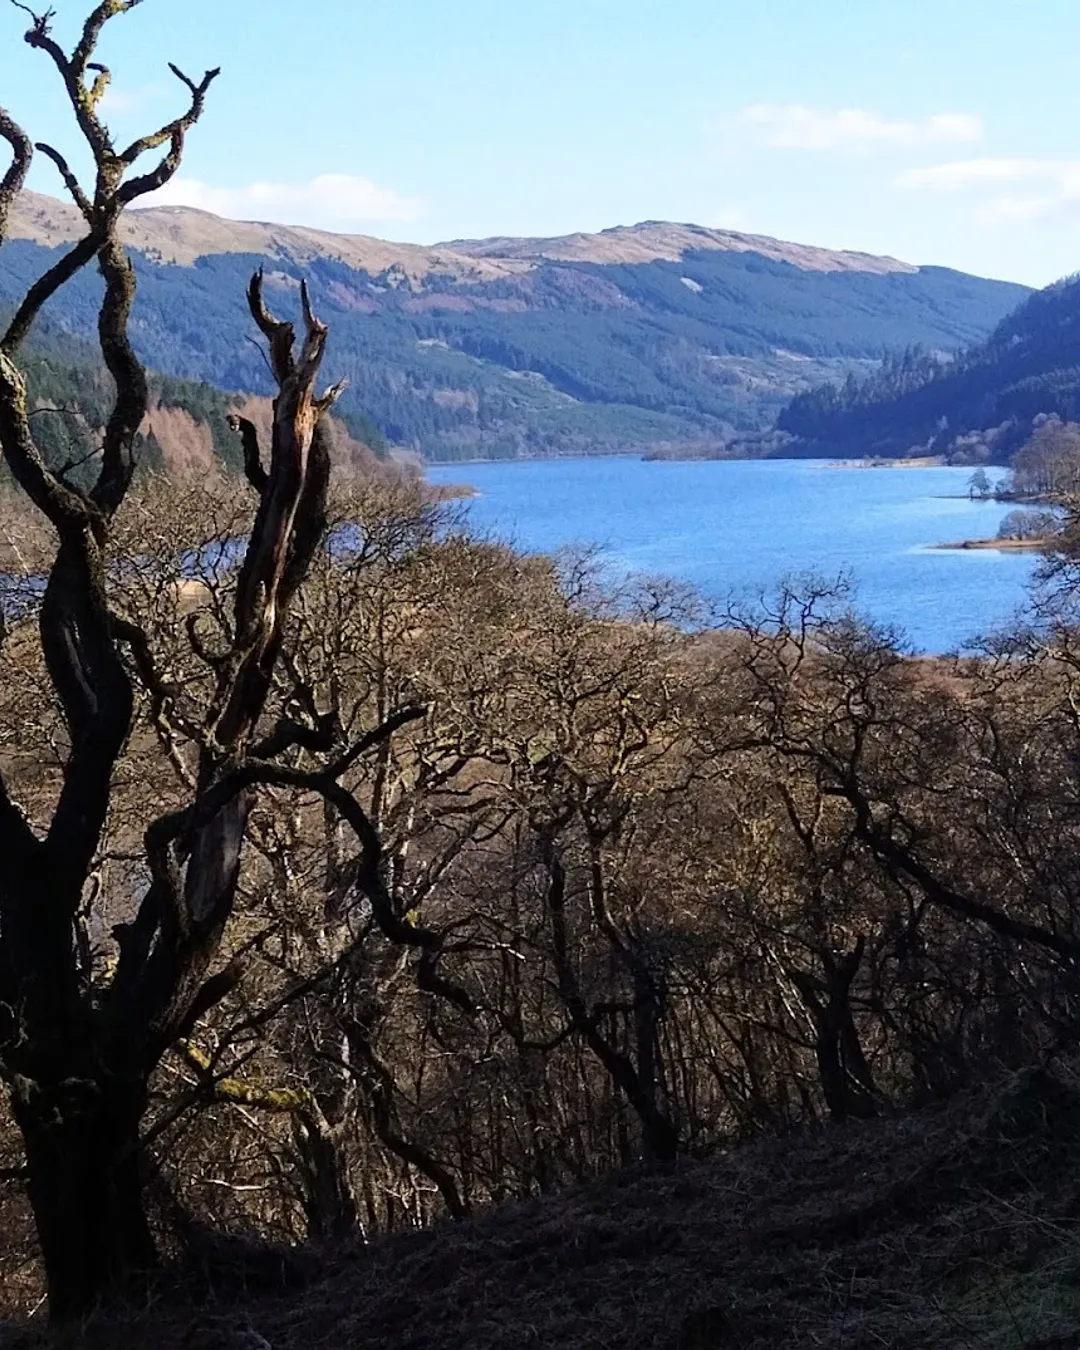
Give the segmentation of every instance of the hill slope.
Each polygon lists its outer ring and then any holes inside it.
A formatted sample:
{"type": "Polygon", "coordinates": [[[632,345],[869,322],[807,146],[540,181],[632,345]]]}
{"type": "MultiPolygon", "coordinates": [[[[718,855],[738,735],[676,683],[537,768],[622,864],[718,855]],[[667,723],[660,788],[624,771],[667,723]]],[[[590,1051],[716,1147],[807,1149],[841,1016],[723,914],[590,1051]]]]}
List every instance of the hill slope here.
{"type": "MultiPolygon", "coordinates": [[[[366,409],[389,439],[437,458],[565,453],[721,442],[737,431],[761,428],[790,396],[832,376],[870,369],[887,351],[913,343],[950,351],[981,338],[1028,293],[1023,287],[873,257],[659,222],[557,240],[460,241],[431,249],[304,229],[230,221],[182,207],[129,212],[125,226],[140,277],[133,337],[149,364],[171,374],[245,391],[267,392],[267,374],[251,342],[242,293],[253,266],[264,265],[283,305],[305,274],[332,332],[331,366],[352,381],[345,408],[366,409]]],[[[51,199],[25,193],[16,217],[13,241],[0,253],[0,302],[15,295],[79,229],[72,211],[51,199]]],[[[90,329],[98,283],[86,273],[56,299],[52,318],[74,332],[90,329]]]]}
{"type": "Polygon", "coordinates": [[[1080,278],[1069,278],[1030,296],[1015,312],[1005,317],[986,340],[962,353],[955,361],[943,363],[915,353],[894,361],[862,383],[852,381],[842,388],[823,388],[796,397],[777,419],[780,428],[796,438],[795,448],[805,453],[846,452],[898,454],[915,447],[946,451],[974,433],[997,429],[991,440],[998,459],[1006,455],[1026,438],[1035,415],[1050,412],[1071,420],[1080,419],[1080,278]]]}
{"type": "Polygon", "coordinates": [[[714,251],[756,254],[810,271],[827,272],[864,272],[874,274],[915,273],[920,269],[892,258],[847,251],[836,251],[777,240],[771,237],[651,220],[632,227],[614,227],[595,234],[581,233],[551,238],[526,238],[498,237],[479,240],[456,240],[439,246],[460,255],[491,262],[552,260],[603,264],[644,263],[661,260],[678,263],[687,253],[714,251]]]}
{"type": "MultiPolygon", "coordinates": [[[[112,406],[113,387],[94,344],[58,331],[53,322],[39,323],[23,354],[29,403],[35,411],[34,435],[50,467],[69,466],[70,480],[86,486],[96,472],[101,433],[112,406]]],[[[206,382],[182,379],[149,371],[149,404],[137,445],[140,466],[173,474],[219,468],[238,473],[242,460],[237,434],[227,425],[230,412],[252,419],[268,437],[271,412],[268,398],[230,394],[206,382]]],[[[339,460],[368,473],[375,471],[384,443],[367,428],[361,414],[343,422],[334,418],[334,432],[339,460]]],[[[0,459],[0,487],[7,481],[7,468],[0,459]]]]}
{"type": "MultiPolygon", "coordinates": [[[[1080,1243],[1077,1238],[1080,1097],[1071,1079],[1031,1069],[994,1088],[903,1118],[849,1125],[743,1147],[724,1160],[607,1177],[573,1192],[501,1207],[479,1218],[376,1241],[350,1258],[300,1253],[283,1261],[300,1285],[284,1295],[266,1287],[267,1272],[283,1265],[238,1244],[213,1277],[213,1310],[226,1325],[243,1313],[276,1350],[514,1350],[527,1346],[574,1350],[785,1350],[889,1346],[894,1350],[1075,1350],[1080,1343],[1080,1243]]],[[[136,1350],[212,1343],[183,1339],[194,1310],[175,1301],[156,1298],[122,1320],[88,1327],[83,1344],[98,1350],[136,1350]]],[[[0,1344],[28,1347],[13,1323],[0,1344]]],[[[213,1341],[214,1346],[253,1344],[239,1339],[213,1341]]]]}

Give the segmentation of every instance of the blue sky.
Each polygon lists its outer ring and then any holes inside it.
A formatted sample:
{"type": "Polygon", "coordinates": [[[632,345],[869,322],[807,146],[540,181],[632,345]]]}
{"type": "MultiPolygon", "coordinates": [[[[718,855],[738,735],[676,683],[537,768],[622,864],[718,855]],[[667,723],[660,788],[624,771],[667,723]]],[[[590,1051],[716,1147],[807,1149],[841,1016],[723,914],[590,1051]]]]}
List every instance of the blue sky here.
{"type": "MultiPolygon", "coordinates": [[[[119,135],[138,132],[176,108],[179,91],[165,64],[172,59],[192,74],[214,64],[224,68],[168,199],[240,217],[279,220],[427,243],[465,236],[560,233],[667,218],[759,232],[808,243],[865,250],[1038,284],[1080,269],[1080,6],[1070,0],[703,0],[147,0],[109,26],[101,56],[115,72],[109,112],[119,135]]],[[[74,132],[45,57],[20,45],[25,15],[0,8],[0,98],[36,138],[71,146],[74,132]]],[[[90,0],[55,0],[57,35],[69,39],[90,0]]],[[[34,170],[33,187],[58,191],[49,165],[34,170]]]]}

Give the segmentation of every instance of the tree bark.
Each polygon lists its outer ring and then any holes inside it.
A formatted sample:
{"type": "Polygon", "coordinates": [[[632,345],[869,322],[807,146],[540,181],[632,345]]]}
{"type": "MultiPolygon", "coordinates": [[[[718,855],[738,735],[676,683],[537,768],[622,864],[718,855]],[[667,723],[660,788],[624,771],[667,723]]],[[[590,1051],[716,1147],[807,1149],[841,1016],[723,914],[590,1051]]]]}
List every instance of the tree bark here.
{"type": "Polygon", "coordinates": [[[341,1131],[309,1110],[301,1113],[294,1120],[294,1137],[299,1155],[305,1187],[303,1204],[308,1242],[340,1244],[355,1237],[359,1229],[359,1214],[349,1175],[349,1167],[340,1136],[341,1131]]]}
{"type": "Polygon", "coordinates": [[[50,1297],[49,1312],[52,1324],[67,1325],[82,1318],[105,1296],[136,1285],[155,1263],[155,1248],[145,1211],[138,1125],[146,1105],[142,1083],[127,1084],[75,1079],[49,1090],[27,1085],[13,1097],[13,1110],[23,1138],[29,1177],[28,1192],[38,1232],[50,1297]]]}
{"type": "Polygon", "coordinates": [[[791,971],[791,977],[813,1022],[815,1030],[815,1050],[823,1096],[832,1119],[839,1121],[852,1117],[869,1118],[876,1114],[875,1091],[871,1072],[861,1045],[851,1008],[850,989],[865,952],[865,938],[860,938],[853,951],[836,958],[832,953],[821,953],[825,978],[819,979],[805,972],[791,971]]]}
{"type": "Polygon", "coordinates": [[[566,873],[550,837],[540,834],[540,849],[548,872],[546,900],[552,935],[552,951],[560,995],[573,1026],[605,1069],[638,1118],[642,1133],[643,1150],[647,1157],[656,1162],[672,1162],[678,1157],[680,1140],[677,1125],[658,1105],[655,1099],[656,1085],[654,1063],[650,1060],[645,1079],[637,1066],[601,1033],[596,1019],[587,1006],[573,970],[569,952],[565,912],[566,873]]]}
{"type": "MultiPolygon", "coordinates": [[[[187,111],[119,152],[98,110],[110,73],[92,58],[105,24],[135,7],[139,0],[103,0],[93,7],[69,56],[50,33],[54,10],[33,14],[25,42],[49,57],[59,73],[95,171],[93,194],[83,189],[61,152],[45,144],[37,147],[53,162],[85,223],[87,232],[29,286],[0,335],[0,452],[18,487],[56,531],[58,547],[39,612],[41,646],[55,703],[62,713],[69,744],[49,821],[32,824],[0,774],[0,1064],[24,1143],[29,1196],[39,1232],[52,1323],[72,1324],[148,1269],[156,1256],[143,1201],[138,1127],[147,1103],[147,1080],[162,1047],[152,1047],[146,1017],[116,1018],[95,989],[93,965],[81,942],[79,913],[106,826],[116,765],[132,726],[133,688],[108,600],[110,525],[132,482],[138,431],[147,407],[147,381],[126,332],[135,290],[135,270],[116,234],[122,208],[168,182],[179,165],[186,134],[200,117],[215,70],[197,83],[171,67],[191,95],[187,111]],[[50,467],[31,427],[25,379],[15,360],[43,307],[56,292],[96,258],[104,286],[97,327],[101,357],[115,384],[115,396],[101,435],[99,475],[89,490],[75,488],[50,467]],[[157,164],[146,167],[145,154],[161,149],[157,164]]],[[[9,214],[29,169],[34,148],[31,139],[0,108],[0,137],[11,147],[13,163],[0,181],[0,245],[6,241],[9,214]]]]}

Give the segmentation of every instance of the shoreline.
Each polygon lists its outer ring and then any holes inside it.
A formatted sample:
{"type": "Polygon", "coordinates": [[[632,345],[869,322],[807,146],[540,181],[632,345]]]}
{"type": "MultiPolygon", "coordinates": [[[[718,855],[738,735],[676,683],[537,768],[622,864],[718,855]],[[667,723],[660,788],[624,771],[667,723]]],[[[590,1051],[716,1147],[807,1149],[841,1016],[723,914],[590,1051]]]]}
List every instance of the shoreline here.
{"type": "Polygon", "coordinates": [[[1035,539],[979,539],[940,543],[928,546],[934,550],[943,551],[968,551],[975,550],[1011,552],[1044,552],[1052,541],[1046,537],[1035,539]]]}
{"type": "MultiPolygon", "coordinates": [[[[521,465],[543,463],[551,464],[588,460],[632,460],[636,462],[660,464],[697,463],[713,463],[717,464],[746,462],[806,464],[810,463],[824,469],[945,468],[968,467],[948,464],[943,456],[923,456],[884,458],[833,458],[826,456],[783,455],[779,454],[665,455],[630,450],[604,453],[533,455],[502,457],[473,457],[450,460],[421,460],[418,466],[425,477],[430,470],[443,470],[480,465],[521,465]]],[[[1016,497],[1016,501],[1036,501],[1040,499],[1016,497]]]]}
{"type": "Polygon", "coordinates": [[[880,458],[844,459],[827,462],[823,467],[834,469],[918,469],[950,467],[943,456],[923,456],[880,458]]]}

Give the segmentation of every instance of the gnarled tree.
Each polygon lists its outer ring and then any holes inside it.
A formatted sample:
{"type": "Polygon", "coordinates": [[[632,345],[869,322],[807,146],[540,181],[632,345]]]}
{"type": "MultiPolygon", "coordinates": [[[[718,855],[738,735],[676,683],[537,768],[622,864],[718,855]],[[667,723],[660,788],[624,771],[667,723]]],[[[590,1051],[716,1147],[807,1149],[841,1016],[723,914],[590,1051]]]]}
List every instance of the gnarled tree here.
{"type": "MultiPolygon", "coordinates": [[[[190,96],[185,112],[158,130],[118,149],[100,113],[110,72],[93,58],[104,26],[141,0],[102,0],[89,15],[70,55],[52,34],[52,11],[33,16],[25,41],[52,59],[96,169],[93,188],[83,188],[60,151],[43,145],[85,221],[85,233],[29,288],[0,339],[0,447],[17,487],[51,527],[57,541],[37,613],[38,641],[62,723],[58,772],[47,804],[22,805],[9,767],[0,763],[0,1065],[24,1144],[30,1198],[40,1239],[53,1320],[75,1318],[152,1265],[156,1256],[144,1201],[140,1126],[157,1063],[237,982],[236,968],[213,969],[236,898],[239,862],[256,785],[281,778],[281,756],[305,740],[333,741],[333,728],[308,723],[261,729],[293,599],[324,533],[329,456],[321,421],[340,391],[314,392],[327,334],[302,291],[304,336],[269,313],[256,275],[248,296],[252,316],[267,340],[277,391],[268,463],[264,465],[253,426],[241,423],[248,479],[259,500],[239,568],[227,644],[207,657],[214,691],[185,733],[198,759],[188,799],[145,829],[142,892],[123,898],[112,959],[103,964],[92,952],[107,926],[105,907],[95,918],[95,863],[109,814],[118,762],[131,733],[139,690],[167,716],[177,694],[159,675],[145,632],[109,602],[118,569],[111,542],[115,520],[132,483],[137,435],[147,409],[147,378],[127,336],[136,278],[117,231],[123,208],[171,179],[216,71],[194,81],[172,66],[190,96]],[[48,298],[92,262],[104,281],[98,328],[102,358],[116,386],[91,485],[79,488],[50,463],[35,440],[19,351],[48,298]],[[154,167],[137,173],[146,156],[161,151],[154,167]]],[[[0,243],[34,155],[30,138],[0,109],[0,134],[11,147],[11,163],[0,185],[0,243]]],[[[359,818],[370,874],[379,851],[374,832],[359,818]]]]}

